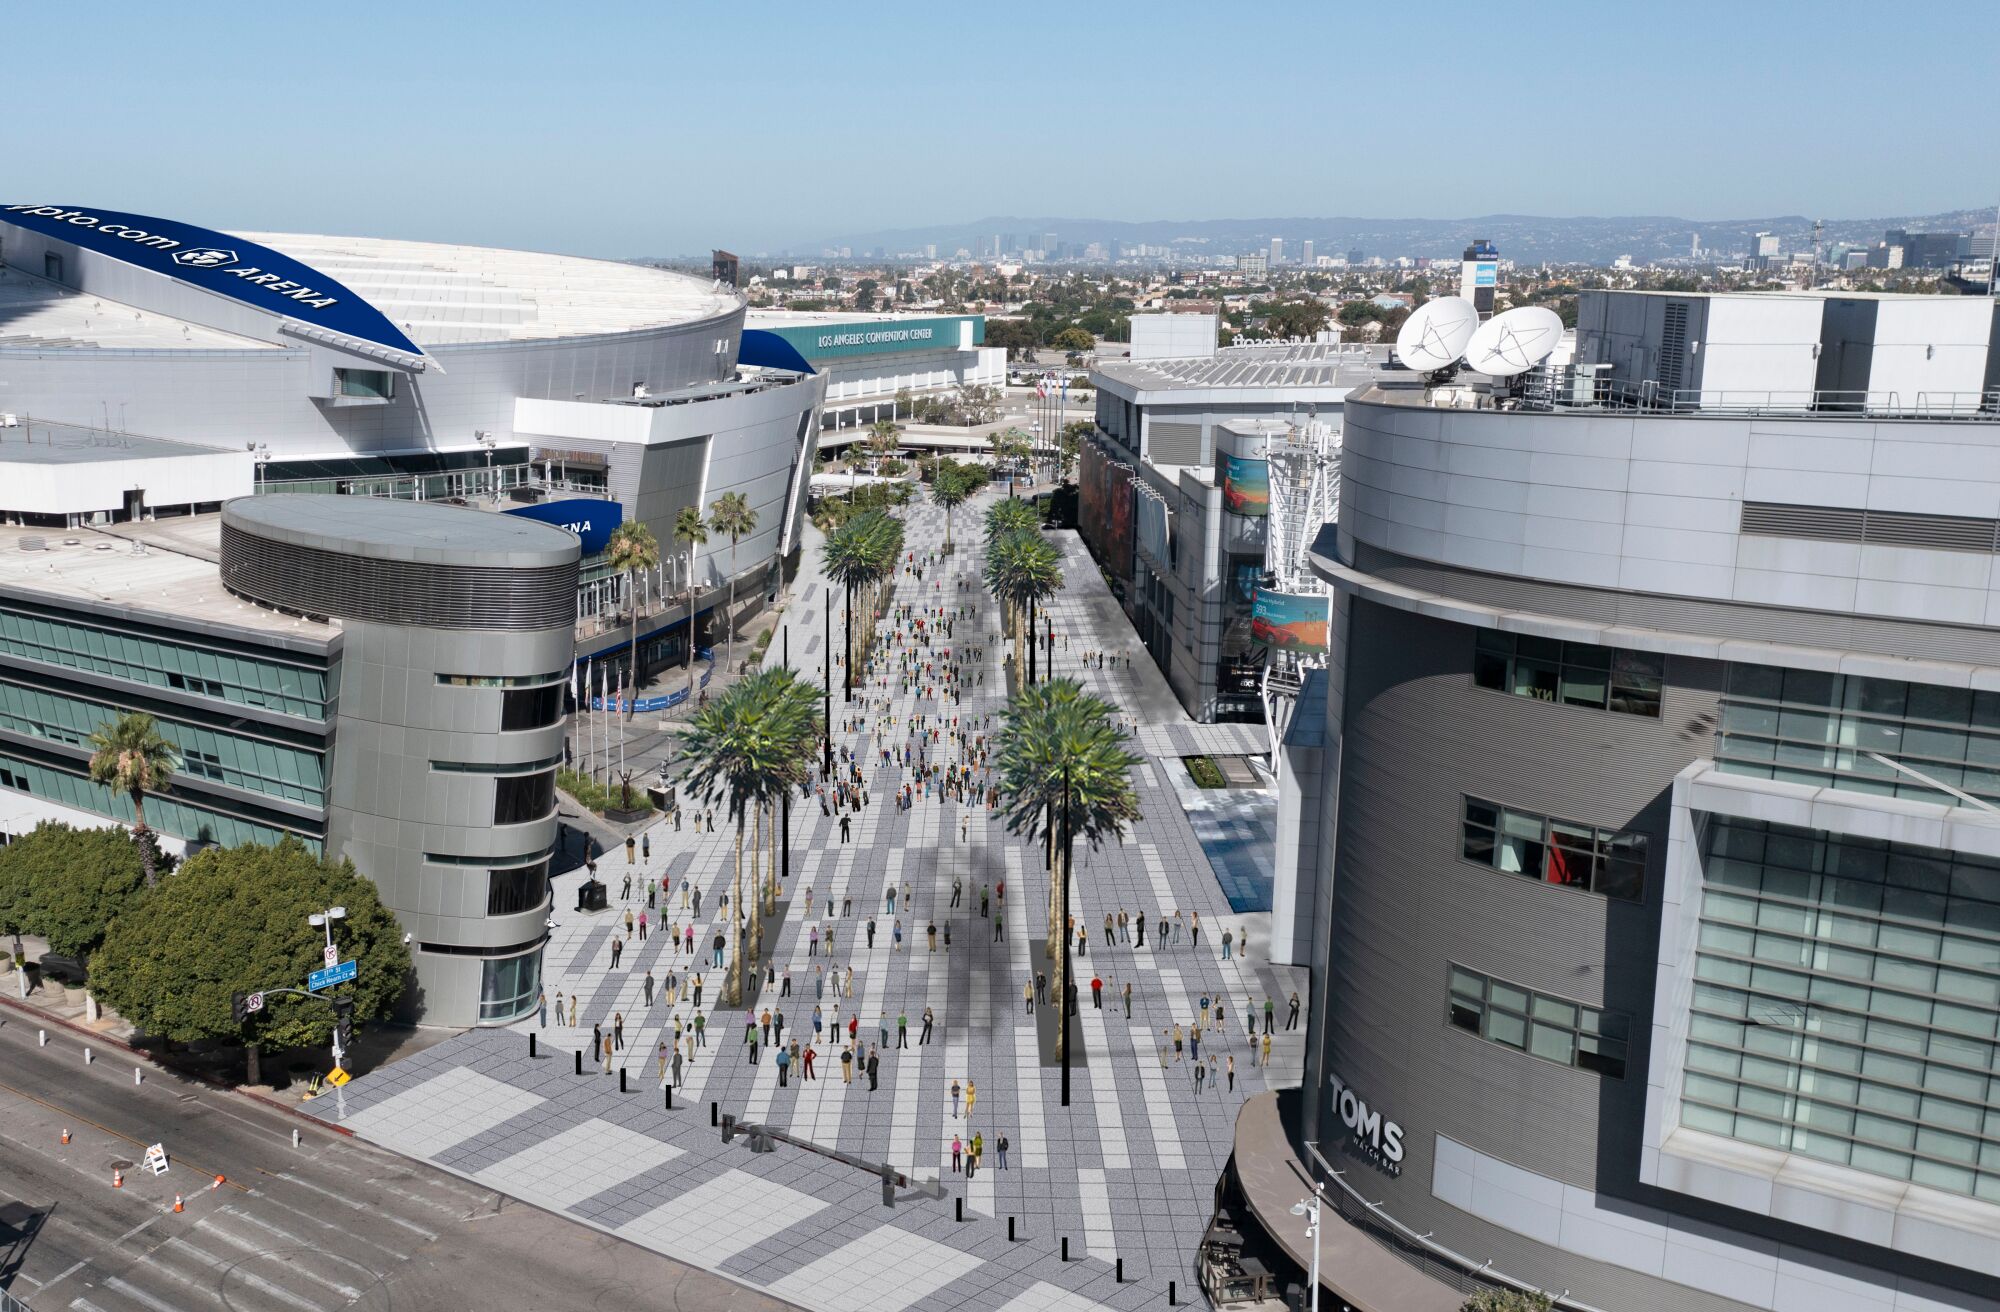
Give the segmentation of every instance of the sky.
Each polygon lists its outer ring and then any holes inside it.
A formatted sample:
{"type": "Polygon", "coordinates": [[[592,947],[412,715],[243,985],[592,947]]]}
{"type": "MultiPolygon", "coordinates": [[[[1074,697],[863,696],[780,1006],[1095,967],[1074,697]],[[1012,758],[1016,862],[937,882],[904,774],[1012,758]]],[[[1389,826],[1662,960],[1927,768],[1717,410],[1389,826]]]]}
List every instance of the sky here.
{"type": "Polygon", "coordinates": [[[1484,214],[1878,217],[1993,204],[2000,187],[1985,141],[2000,71],[1993,41],[1950,43],[1939,35],[1989,30],[1994,0],[1934,0],[1917,11],[1837,0],[1352,3],[1348,0],[955,4],[722,2],[151,5],[0,0],[9,49],[0,142],[1,203],[89,205],[239,230],[322,232],[486,244],[612,257],[773,248],[848,234],[1010,215],[1144,220],[1282,216],[1454,217],[1484,214]]]}

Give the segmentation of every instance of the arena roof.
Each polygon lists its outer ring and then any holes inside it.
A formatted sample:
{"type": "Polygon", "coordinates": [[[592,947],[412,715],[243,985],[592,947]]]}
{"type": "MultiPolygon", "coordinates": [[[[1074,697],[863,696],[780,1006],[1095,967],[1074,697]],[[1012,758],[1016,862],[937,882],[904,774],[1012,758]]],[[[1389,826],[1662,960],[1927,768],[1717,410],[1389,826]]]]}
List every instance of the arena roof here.
{"type": "MultiPolygon", "coordinates": [[[[337,280],[381,312],[391,324],[422,348],[612,334],[698,322],[731,314],[741,303],[734,290],[697,277],[645,266],[584,258],[459,245],[320,235],[240,233],[224,234],[262,245],[337,280]]],[[[0,349],[269,350],[283,345],[218,329],[65,287],[16,267],[0,268],[0,349]]]]}

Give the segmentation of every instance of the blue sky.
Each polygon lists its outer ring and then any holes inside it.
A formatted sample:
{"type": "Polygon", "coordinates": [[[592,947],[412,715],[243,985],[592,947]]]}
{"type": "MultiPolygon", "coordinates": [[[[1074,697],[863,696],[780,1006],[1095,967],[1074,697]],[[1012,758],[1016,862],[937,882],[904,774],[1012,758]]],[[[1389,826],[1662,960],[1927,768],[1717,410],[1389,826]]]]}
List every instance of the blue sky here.
{"type": "Polygon", "coordinates": [[[1390,3],[874,3],[186,5],[29,4],[0,4],[11,40],[0,169],[9,201],[96,205],[226,227],[456,240],[614,256],[760,247],[861,231],[1016,214],[1138,219],[1338,215],[1451,217],[1484,213],[1879,216],[1993,203],[2000,188],[1987,142],[1995,110],[1991,3],[1938,0],[1915,9],[1857,3],[1390,3]]]}

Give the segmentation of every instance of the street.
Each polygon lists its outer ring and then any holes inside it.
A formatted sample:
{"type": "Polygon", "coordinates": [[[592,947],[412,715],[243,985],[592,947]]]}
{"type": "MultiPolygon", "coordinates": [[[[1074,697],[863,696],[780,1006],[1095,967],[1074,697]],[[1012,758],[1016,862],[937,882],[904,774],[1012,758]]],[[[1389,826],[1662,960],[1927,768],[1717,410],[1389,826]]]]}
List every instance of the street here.
{"type": "Polygon", "coordinates": [[[114,1047],[98,1047],[86,1066],[83,1037],[51,1026],[46,1047],[38,1046],[36,1021],[10,1008],[0,1010],[0,1286],[38,1312],[322,1312],[420,1307],[717,1309],[738,1312],[784,1309],[788,1304],[238,1096],[141,1064],[143,1084],[133,1086],[134,1057],[114,1047]],[[156,1177],[140,1165],[150,1143],[164,1144],[171,1166],[156,1177]],[[113,1169],[123,1170],[123,1187],[113,1188],[113,1169]],[[177,1192],[186,1211],[172,1211],[177,1192]]]}

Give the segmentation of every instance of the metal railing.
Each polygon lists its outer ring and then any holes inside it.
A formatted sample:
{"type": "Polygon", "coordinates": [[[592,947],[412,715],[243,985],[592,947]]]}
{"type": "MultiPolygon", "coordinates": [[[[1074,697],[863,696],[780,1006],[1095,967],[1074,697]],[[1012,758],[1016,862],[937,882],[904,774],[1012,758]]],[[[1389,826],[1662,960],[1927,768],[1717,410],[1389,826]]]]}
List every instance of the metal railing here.
{"type": "Polygon", "coordinates": [[[1345,1180],[1346,1170],[1335,1168],[1320,1152],[1316,1143],[1305,1144],[1312,1158],[1339,1189],[1331,1198],[1339,1214],[1398,1252],[1419,1260],[1432,1274],[1465,1294],[1496,1286],[1550,1297],[1553,1308],[1577,1312],[1603,1312],[1594,1306],[1570,1297],[1567,1288],[1558,1292],[1500,1272],[1489,1259],[1480,1263],[1435,1241],[1429,1232],[1420,1234],[1387,1213],[1379,1202],[1370,1202],[1345,1180]]]}
{"type": "Polygon", "coordinates": [[[1654,381],[1550,377],[1530,380],[1518,400],[1528,410],[1633,412],[1652,415],[1699,415],[1711,417],[1786,415],[1976,421],[2000,421],[2000,388],[1983,391],[1923,391],[1907,396],[1895,390],[1876,391],[1832,389],[1761,390],[1667,388],[1654,381]]]}

